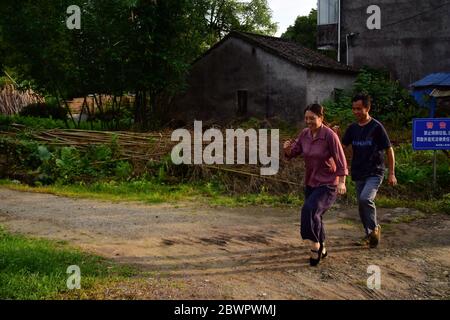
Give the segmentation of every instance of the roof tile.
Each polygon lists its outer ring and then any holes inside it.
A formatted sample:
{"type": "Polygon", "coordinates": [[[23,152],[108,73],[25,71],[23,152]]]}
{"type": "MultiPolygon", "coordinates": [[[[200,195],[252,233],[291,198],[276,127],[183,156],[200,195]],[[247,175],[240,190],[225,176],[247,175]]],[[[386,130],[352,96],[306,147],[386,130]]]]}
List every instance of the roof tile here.
{"type": "Polygon", "coordinates": [[[338,62],[333,59],[319,53],[313,50],[309,49],[294,41],[281,38],[267,36],[250,33],[233,31],[229,34],[229,38],[233,36],[245,40],[249,41],[268,51],[269,51],[293,63],[309,69],[325,69],[351,73],[355,73],[359,70],[338,62]]]}

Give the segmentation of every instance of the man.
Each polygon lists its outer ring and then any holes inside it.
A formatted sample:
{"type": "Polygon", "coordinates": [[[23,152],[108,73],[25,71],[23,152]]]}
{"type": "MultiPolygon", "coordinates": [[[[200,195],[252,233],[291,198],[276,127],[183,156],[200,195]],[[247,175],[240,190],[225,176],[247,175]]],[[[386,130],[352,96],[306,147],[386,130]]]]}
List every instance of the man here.
{"type": "Polygon", "coordinates": [[[376,207],[374,201],[378,190],[383,181],[385,175],[384,152],[387,153],[389,167],[388,176],[388,181],[390,185],[394,186],[398,183],[395,174],[395,155],[386,131],[382,124],[378,121],[372,118],[369,113],[371,108],[371,97],[366,94],[362,93],[356,95],[352,101],[352,111],[357,121],[348,128],[343,138],[343,144],[345,147],[352,146],[353,154],[351,169],[351,176],[356,185],[359,210],[360,217],[366,233],[366,237],[361,241],[360,245],[370,246],[370,248],[375,248],[380,241],[381,233],[381,227],[377,222],[376,207]]]}

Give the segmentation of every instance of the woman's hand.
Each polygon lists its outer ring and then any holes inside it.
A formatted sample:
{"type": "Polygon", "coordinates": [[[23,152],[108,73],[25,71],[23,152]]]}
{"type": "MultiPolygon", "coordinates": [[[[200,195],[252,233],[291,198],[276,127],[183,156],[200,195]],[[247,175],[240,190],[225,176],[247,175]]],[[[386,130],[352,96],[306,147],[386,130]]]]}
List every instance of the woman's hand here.
{"type": "Polygon", "coordinates": [[[340,182],[337,187],[337,191],[339,195],[345,195],[347,191],[345,182],[340,182]]]}
{"type": "Polygon", "coordinates": [[[291,154],[292,142],[291,140],[287,140],[287,141],[283,143],[285,144],[283,146],[285,154],[289,156],[291,154]]]}

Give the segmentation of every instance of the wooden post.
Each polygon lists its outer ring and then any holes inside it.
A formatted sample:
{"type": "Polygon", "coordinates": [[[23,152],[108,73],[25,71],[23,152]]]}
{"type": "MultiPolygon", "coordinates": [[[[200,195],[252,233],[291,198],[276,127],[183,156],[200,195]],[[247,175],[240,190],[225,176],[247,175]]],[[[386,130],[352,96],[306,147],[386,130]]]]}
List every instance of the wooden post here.
{"type": "Polygon", "coordinates": [[[434,150],[433,169],[433,187],[434,191],[436,191],[437,181],[437,152],[438,151],[434,150]]]}

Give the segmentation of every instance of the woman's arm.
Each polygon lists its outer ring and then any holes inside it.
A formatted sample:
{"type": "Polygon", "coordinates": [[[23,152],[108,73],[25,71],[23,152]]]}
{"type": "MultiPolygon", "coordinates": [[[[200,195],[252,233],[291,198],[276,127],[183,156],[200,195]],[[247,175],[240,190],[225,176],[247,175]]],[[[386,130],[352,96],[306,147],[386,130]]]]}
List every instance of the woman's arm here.
{"type": "Polygon", "coordinates": [[[342,195],[346,193],[346,187],[345,183],[346,181],[346,177],[348,174],[348,170],[347,163],[344,151],[342,146],[337,135],[334,132],[328,136],[328,144],[330,149],[330,153],[336,165],[336,172],[339,178],[338,181],[338,193],[342,195]]]}
{"type": "Polygon", "coordinates": [[[284,144],[284,149],[285,157],[290,160],[291,159],[302,154],[303,152],[301,144],[301,135],[293,142],[290,140],[286,141],[284,144]]]}
{"type": "Polygon", "coordinates": [[[338,179],[338,185],[337,190],[338,194],[342,195],[346,194],[347,190],[346,189],[346,176],[339,176],[338,179]]]}

